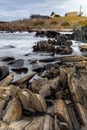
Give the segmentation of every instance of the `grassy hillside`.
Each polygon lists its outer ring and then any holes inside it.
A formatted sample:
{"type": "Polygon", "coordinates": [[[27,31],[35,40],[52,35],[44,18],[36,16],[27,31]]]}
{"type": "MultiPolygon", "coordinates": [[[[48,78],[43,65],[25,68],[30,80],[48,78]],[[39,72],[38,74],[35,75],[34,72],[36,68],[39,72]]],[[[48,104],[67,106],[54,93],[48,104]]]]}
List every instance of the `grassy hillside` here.
{"type": "Polygon", "coordinates": [[[22,31],[26,31],[32,29],[52,29],[57,30],[64,29],[68,29],[73,28],[71,29],[81,28],[83,26],[87,26],[87,17],[79,16],[75,16],[71,17],[60,17],[56,18],[42,19],[25,19],[11,22],[7,23],[0,23],[0,30],[9,30],[18,31],[16,30],[22,31]]]}

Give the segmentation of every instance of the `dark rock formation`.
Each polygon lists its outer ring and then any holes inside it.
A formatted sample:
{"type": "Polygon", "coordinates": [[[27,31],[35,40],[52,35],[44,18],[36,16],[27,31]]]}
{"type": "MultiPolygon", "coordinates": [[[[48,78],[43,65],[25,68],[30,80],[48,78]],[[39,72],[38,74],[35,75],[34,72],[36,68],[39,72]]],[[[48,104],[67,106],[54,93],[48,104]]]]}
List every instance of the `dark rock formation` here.
{"type": "Polygon", "coordinates": [[[46,37],[49,38],[55,38],[59,33],[58,32],[49,30],[50,31],[46,31],[46,37]]]}
{"type": "Polygon", "coordinates": [[[80,29],[74,31],[74,39],[78,41],[80,41],[87,42],[87,26],[85,26],[80,29]]]}
{"type": "Polygon", "coordinates": [[[11,69],[12,71],[18,73],[16,74],[27,73],[28,72],[28,68],[23,68],[25,67],[21,68],[13,68],[11,69]]]}
{"type": "Polygon", "coordinates": [[[45,31],[37,31],[35,35],[37,37],[45,37],[46,36],[45,31]]]}
{"type": "Polygon", "coordinates": [[[16,60],[12,62],[9,63],[9,65],[10,65],[14,68],[22,68],[24,64],[24,59],[20,59],[16,60]]]}
{"type": "Polygon", "coordinates": [[[55,46],[53,45],[51,44],[53,43],[49,43],[45,41],[41,41],[39,42],[34,46],[33,47],[34,52],[35,51],[42,52],[40,51],[45,52],[53,52],[55,50],[55,46]]]}
{"type": "MultiPolygon", "coordinates": [[[[72,47],[71,49],[72,41],[68,40],[68,37],[66,35],[62,34],[56,33],[54,38],[56,39],[50,39],[52,40],[48,39],[47,41],[43,41],[37,42],[37,44],[33,46],[33,50],[35,51],[42,52],[50,52],[54,54],[56,53],[59,54],[71,54],[72,52],[72,47]]],[[[50,33],[49,35],[51,35],[50,33]]]]}
{"type": "Polygon", "coordinates": [[[9,67],[7,66],[0,66],[0,80],[1,80],[6,77],[9,73],[9,67]]]}
{"type": "Polygon", "coordinates": [[[1,60],[1,61],[8,62],[14,61],[16,59],[13,57],[4,56],[6,57],[2,57],[1,60]]]}
{"type": "Polygon", "coordinates": [[[4,46],[0,49],[11,49],[16,47],[12,45],[6,45],[8,46],[4,46]]]}
{"type": "Polygon", "coordinates": [[[44,65],[34,64],[32,64],[32,71],[38,72],[38,73],[43,71],[44,69],[44,65]]]}
{"type": "Polygon", "coordinates": [[[58,58],[56,56],[56,62],[53,64],[49,64],[44,66],[45,72],[49,69],[48,76],[50,76],[50,78],[46,78],[46,74],[44,78],[43,78],[41,73],[40,72],[38,77],[38,73],[32,73],[14,82],[14,86],[12,82],[13,78],[13,74],[9,74],[7,77],[0,81],[0,130],[8,130],[12,129],[17,130],[86,130],[87,128],[87,57],[81,56],[65,56],[58,58]],[[73,64],[73,66],[68,66],[64,65],[64,63],[68,63],[68,62],[73,64]],[[56,63],[60,58],[61,63],[60,65],[56,63]],[[27,81],[30,84],[26,84],[27,81]],[[56,72],[59,71],[59,74],[56,72]]]}

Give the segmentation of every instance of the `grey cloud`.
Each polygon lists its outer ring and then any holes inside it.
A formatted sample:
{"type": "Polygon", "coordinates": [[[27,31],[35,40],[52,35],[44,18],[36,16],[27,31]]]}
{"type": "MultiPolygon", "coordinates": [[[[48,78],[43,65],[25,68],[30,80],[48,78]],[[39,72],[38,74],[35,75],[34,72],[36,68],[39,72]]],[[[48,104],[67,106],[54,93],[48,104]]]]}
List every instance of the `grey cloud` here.
{"type": "Polygon", "coordinates": [[[12,20],[24,18],[30,18],[28,17],[32,14],[36,14],[34,13],[38,14],[38,13],[46,15],[50,15],[52,11],[53,11],[59,14],[64,15],[66,12],[71,11],[79,11],[79,8],[81,4],[83,8],[83,11],[86,12],[86,10],[87,0],[81,1],[83,0],[3,0],[1,1],[0,2],[0,20],[12,20]]]}

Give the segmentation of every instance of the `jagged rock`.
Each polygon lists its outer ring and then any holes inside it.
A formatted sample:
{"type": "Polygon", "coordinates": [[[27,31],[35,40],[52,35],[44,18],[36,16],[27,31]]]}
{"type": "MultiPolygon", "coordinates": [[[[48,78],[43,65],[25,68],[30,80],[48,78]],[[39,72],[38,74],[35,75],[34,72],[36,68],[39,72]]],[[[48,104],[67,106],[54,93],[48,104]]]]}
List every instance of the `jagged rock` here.
{"type": "Polygon", "coordinates": [[[45,117],[45,121],[43,126],[43,130],[53,130],[53,119],[50,115],[46,115],[45,117]]]}
{"type": "Polygon", "coordinates": [[[45,70],[47,70],[53,67],[56,69],[59,69],[59,64],[62,62],[58,60],[57,62],[51,63],[45,65],[45,70]]]}
{"type": "Polygon", "coordinates": [[[43,71],[44,69],[44,65],[34,64],[32,66],[32,71],[38,72],[38,73],[43,71]]]}
{"type": "MultiPolygon", "coordinates": [[[[42,116],[36,117],[34,118],[31,123],[28,123],[30,124],[25,127],[25,130],[38,130],[36,129],[41,130],[43,130],[41,129],[46,130],[53,130],[53,125],[54,121],[53,123],[53,118],[50,114],[47,114],[42,116]]],[[[49,108],[48,110],[48,113],[50,112],[49,108]]]]}
{"type": "Polygon", "coordinates": [[[37,42],[37,44],[33,46],[33,51],[37,51],[42,52],[40,51],[45,52],[54,52],[55,50],[55,46],[51,43],[46,42],[48,41],[39,41],[41,42],[37,42]]]}
{"type": "Polygon", "coordinates": [[[22,115],[22,108],[20,103],[18,99],[19,98],[15,98],[9,102],[6,108],[6,111],[4,116],[3,117],[3,121],[7,122],[8,123],[13,122],[11,121],[15,121],[21,119],[22,115]]]}
{"type": "Polygon", "coordinates": [[[31,122],[26,126],[24,130],[42,130],[43,128],[44,117],[42,116],[40,117],[36,117],[31,121],[33,122],[31,122]]]}
{"type": "Polygon", "coordinates": [[[58,71],[53,67],[48,70],[43,72],[41,76],[42,77],[47,77],[48,79],[52,79],[58,76],[59,72],[60,71],[58,71]]]}
{"type": "Polygon", "coordinates": [[[0,130],[8,130],[8,124],[6,122],[0,121],[0,130]]]}
{"type": "Polygon", "coordinates": [[[0,87],[0,116],[2,117],[3,116],[3,112],[5,108],[5,107],[9,100],[15,97],[17,93],[20,89],[19,88],[12,85],[8,86],[3,86],[5,87],[1,86],[0,87]]]}
{"type": "Polygon", "coordinates": [[[61,122],[60,125],[61,130],[70,130],[70,129],[67,123],[63,122],[61,122]]]}
{"type": "Polygon", "coordinates": [[[86,60],[87,62],[87,57],[81,56],[64,56],[66,57],[62,57],[60,58],[61,62],[77,62],[86,60]]]}
{"type": "Polygon", "coordinates": [[[74,31],[74,39],[78,41],[80,41],[87,42],[87,32],[86,34],[87,30],[87,26],[84,26],[80,29],[78,29],[74,31]]]}
{"type": "Polygon", "coordinates": [[[87,77],[87,73],[86,69],[82,68],[82,70],[80,66],[80,68],[77,72],[76,70],[76,75],[74,75],[68,74],[68,85],[71,93],[73,97],[74,101],[82,104],[86,106],[87,106],[86,99],[87,101],[87,82],[86,81],[87,77]]]}
{"type": "Polygon", "coordinates": [[[65,47],[65,49],[60,53],[62,54],[66,54],[64,55],[71,54],[72,54],[73,51],[71,47],[65,47]]]}
{"type": "Polygon", "coordinates": [[[54,129],[57,130],[61,130],[59,121],[58,120],[56,115],[54,118],[54,129]]]}
{"type": "MultiPolygon", "coordinates": [[[[58,99],[55,104],[55,114],[56,114],[58,119],[61,123],[66,123],[67,127],[67,129],[65,130],[69,129],[70,130],[72,128],[72,124],[71,121],[67,107],[65,103],[62,99],[58,99]]],[[[63,125],[64,124],[62,124],[62,125],[63,125]]]]}
{"type": "Polygon", "coordinates": [[[37,37],[45,37],[45,31],[37,31],[35,35],[37,37]]]}
{"type": "Polygon", "coordinates": [[[9,67],[7,66],[0,66],[0,80],[1,80],[6,77],[9,73],[9,67]]]}
{"type": "Polygon", "coordinates": [[[29,83],[29,87],[32,92],[37,93],[38,93],[38,92],[41,87],[42,86],[47,84],[48,80],[49,79],[45,78],[37,77],[37,79],[35,78],[36,79],[31,78],[34,80],[30,80],[29,83]]]}
{"type": "Polygon", "coordinates": [[[87,125],[87,108],[84,107],[86,106],[79,104],[81,103],[78,103],[76,104],[78,111],[79,114],[83,124],[86,125],[87,125]]]}
{"type": "Polygon", "coordinates": [[[58,99],[62,99],[63,97],[63,92],[61,91],[57,91],[59,92],[55,93],[55,97],[58,99]]]}
{"type": "Polygon", "coordinates": [[[41,96],[45,98],[48,97],[57,92],[59,85],[59,77],[54,78],[53,80],[49,80],[48,82],[47,78],[40,80],[40,83],[33,81],[30,85],[32,91],[35,92],[39,93],[41,96]]]}
{"type": "Polygon", "coordinates": [[[17,85],[21,86],[19,85],[23,85],[23,83],[28,82],[35,74],[36,73],[31,73],[33,74],[30,74],[26,76],[25,76],[22,78],[13,82],[13,84],[17,85]]]}
{"type": "Polygon", "coordinates": [[[61,86],[65,88],[65,87],[67,83],[66,84],[67,80],[67,73],[65,69],[60,69],[60,75],[59,79],[61,86]]]}
{"type": "Polygon", "coordinates": [[[29,109],[31,113],[31,109],[35,110],[37,113],[37,111],[40,112],[46,112],[47,108],[46,103],[44,99],[41,95],[32,93],[32,92],[28,90],[24,90],[18,93],[18,97],[19,97],[23,107],[25,110],[28,109],[29,109]]]}
{"type": "Polygon", "coordinates": [[[0,86],[7,86],[12,83],[13,79],[14,79],[14,75],[13,74],[9,74],[7,77],[0,81],[0,86]]]}
{"type": "Polygon", "coordinates": [[[73,51],[71,47],[66,45],[60,45],[62,46],[57,46],[56,49],[56,53],[58,54],[62,54],[63,56],[63,54],[67,55],[68,54],[72,54],[73,51]]]}
{"type": "Polygon", "coordinates": [[[0,118],[3,112],[4,108],[4,107],[6,103],[6,100],[4,100],[0,98],[0,118]]]}
{"type": "Polygon", "coordinates": [[[82,127],[81,130],[87,130],[87,125],[86,125],[82,127]]]}
{"type": "Polygon", "coordinates": [[[43,95],[41,96],[45,98],[50,96],[56,92],[57,92],[59,83],[59,77],[58,77],[54,79],[49,81],[46,85],[40,86],[42,87],[38,90],[40,95],[43,95]]]}
{"type": "Polygon", "coordinates": [[[17,130],[24,130],[27,125],[29,125],[30,121],[31,123],[32,117],[31,119],[29,118],[25,118],[25,119],[14,122],[13,122],[8,126],[8,130],[12,129],[17,130]]]}

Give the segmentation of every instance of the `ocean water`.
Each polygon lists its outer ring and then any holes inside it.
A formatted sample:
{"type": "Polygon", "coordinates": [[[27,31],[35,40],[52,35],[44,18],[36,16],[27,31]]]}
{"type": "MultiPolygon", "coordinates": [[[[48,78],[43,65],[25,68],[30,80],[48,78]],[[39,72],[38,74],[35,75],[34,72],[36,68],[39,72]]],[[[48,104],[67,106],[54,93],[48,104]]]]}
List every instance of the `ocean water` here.
{"type": "MultiPolygon", "coordinates": [[[[15,33],[10,33],[0,32],[0,59],[3,57],[8,56],[13,57],[17,60],[18,59],[24,59],[24,66],[22,66],[28,68],[28,73],[31,73],[32,67],[33,66],[29,64],[29,61],[33,59],[37,59],[48,58],[50,57],[49,54],[41,53],[37,52],[33,52],[33,45],[37,43],[37,41],[46,40],[48,39],[46,37],[42,38],[38,37],[35,37],[35,33],[22,32],[22,33],[17,32],[15,33]],[[25,54],[28,54],[29,52],[29,56],[25,56],[25,54]]],[[[83,44],[81,42],[73,41],[72,40],[73,46],[72,44],[73,51],[72,55],[82,55],[82,54],[79,50],[79,45],[83,44]]],[[[26,75],[25,73],[21,73],[21,74],[14,73],[15,77],[14,79],[17,79],[23,77],[25,75],[26,75]]],[[[7,62],[3,62],[0,60],[0,65],[4,65],[8,63],[7,62]]],[[[11,66],[9,66],[11,72],[12,72],[11,70],[11,66]]]]}
{"type": "Polygon", "coordinates": [[[31,33],[25,32],[20,33],[16,32],[17,33],[0,33],[0,57],[3,56],[12,56],[16,58],[20,58],[24,55],[28,53],[31,53],[32,51],[32,47],[36,42],[41,40],[45,40],[46,38],[35,37],[35,33],[31,33]],[[11,49],[10,47],[11,45],[11,49]]]}

